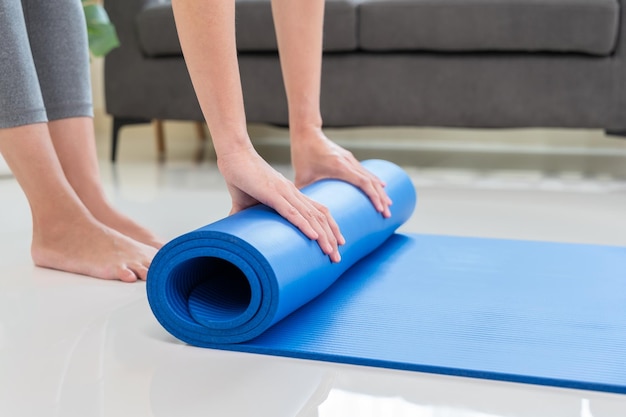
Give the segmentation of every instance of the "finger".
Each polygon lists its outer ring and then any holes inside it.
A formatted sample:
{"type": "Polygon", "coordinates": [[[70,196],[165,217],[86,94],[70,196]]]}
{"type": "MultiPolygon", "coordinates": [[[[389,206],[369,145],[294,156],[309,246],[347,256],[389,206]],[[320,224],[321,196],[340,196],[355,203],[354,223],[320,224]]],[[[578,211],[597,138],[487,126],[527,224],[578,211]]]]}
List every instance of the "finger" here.
{"type": "Polygon", "coordinates": [[[339,241],[336,234],[331,225],[329,218],[332,218],[328,210],[324,206],[324,210],[320,210],[310,202],[315,214],[315,219],[323,230],[324,234],[322,235],[324,243],[327,248],[331,250],[329,254],[331,261],[336,263],[340,261],[341,257],[339,251],[339,241]]]}
{"type": "Polygon", "coordinates": [[[287,198],[283,197],[281,199],[273,204],[268,204],[271,206],[283,217],[299,229],[307,237],[312,240],[316,240],[319,238],[319,234],[316,230],[298,209],[287,198]]]}
{"type": "Polygon", "coordinates": [[[367,177],[371,184],[371,188],[367,184],[361,187],[368,196],[378,211],[382,213],[385,218],[391,217],[391,213],[389,207],[392,203],[392,201],[388,196],[384,188],[387,185],[382,180],[372,173],[367,170],[357,161],[358,166],[357,169],[359,173],[367,177]],[[376,201],[380,202],[378,205],[376,201]]]}
{"type": "Polygon", "coordinates": [[[231,196],[232,205],[230,210],[229,215],[232,215],[256,204],[259,202],[257,201],[237,188],[229,184],[227,187],[231,196]]]}
{"type": "Polygon", "coordinates": [[[380,180],[374,175],[368,171],[360,164],[356,158],[350,154],[347,159],[347,165],[344,165],[343,170],[343,175],[339,175],[340,178],[360,188],[368,197],[378,212],[385,213],[385,200],[378,190],[376,185],[380,186],[380,180]]]}
{"type": "Polygon", "coordinates": [[[327,207],[315,201],[311,200],[315,207],[321,212],[325,215],[331,230],[337,241],[338,245],[344,245],[346,241],[344,236],[342,234],[338,225],[330,212],[327,207]]]}
{"type": "Polygon", "coordinates": [[[389,206],[391,205],[391,201],[389,197],[387,195],[383,187],[380,183],[375,181],[374,183],[374,187],[376,190],[383,203],[384,209],[382,212],[384,218],[391,218],[391,212],[389,206]]]}
{"type": "MultiPolygon", "coordinates": [[[[331,261],[335,262],[339,262],[341,258],[338,249],[337,239],[329,222],[326,214],[327,210],[320,210],[315,206],[315,202],[304,195],[294,188],[291,193],[287,193],[278,201],[270,203],[278,213],[294,225],[310,239],[316,240],[321,250],[330,257],[331,261]]],[[[333,219],[332,223],[338,228],[333,219]]]]}
{"type": "Polygon", "coordinates": [[[388,206],[392,204],[392,200],[388,196],[384,188],[386,184],[383,180],[363,167],[358,160],[354,159],[356,163],[356,168],[362,173],[368,176],[373,182],[373,184],[377,191],[384,205],[388,206]]]}
{"type": "Polygon", "coordinates": [[[380,199],[383,205],[383,209],[382,213],[385,218],[391,217],[391,212],[389,207],[392,203],[392,201],[387,194],[383,184],[384,184],[378,177],[371,173],[367,172],[374,188],[380,199]]]}
{"type": "Polygon", "coordinates": [[[384,213],[385,209],[385,204],[383,203],[383,199],[380,194],[375,185],[381,186],[375,180],[368,175],[361,173],[356,173],[356,179],[354,184],[360,188],[368,197],[378,212],[384,213]]]}
{"type": "Polygon", "coordinates": [[[386,183],[375,175],[363,167],[363,166],[356,157],[355,158],[351,152],[348,157],[348,159],[353,168],[353,170],[357,171],[360,173],[368,176],[378,183],[383,187],[385,187],[386,183]]]}
{"type": "Polygon", "coordinates": [[[359,161],[353,156],[351,159],[357,171],[369,177],[373,182],[378,194],[383,202],[387,206],[391,206],[392,202],[387,193],[384,189],[387,185],[387,183],[363,167],[359,161]]]}
{"type": "Polygon", "coordinates": [[[376,188],[379,189],[379,192],[384,201],[387,206],[389,206],[393,204],[393,202],[389,196],[388,195],[386,190],[386,186],[387,184],[383,181],[381,180],[373,174],[369,173],[376,181],[376,188]]]}
{"type": "Polygon", "coordinates": [[[303,195],[299,194],[294,196],[294,206],[299,209],[302,214],[309,223],[318,233],[318,244],[324,253],[328,255],[333,262],[339,262],[341,258],[338,249],[338,241],[329,223],[328,216],[330,215],[327,209],[319,210],[316,206],[314,201],[303,195]]]}

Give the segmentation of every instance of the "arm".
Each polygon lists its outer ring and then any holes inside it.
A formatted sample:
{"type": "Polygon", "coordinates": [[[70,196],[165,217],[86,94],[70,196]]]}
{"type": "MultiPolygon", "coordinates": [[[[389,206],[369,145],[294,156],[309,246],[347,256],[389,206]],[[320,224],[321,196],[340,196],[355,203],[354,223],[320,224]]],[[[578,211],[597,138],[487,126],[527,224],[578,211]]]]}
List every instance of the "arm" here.
{"type": "Polygon", "coordinates": [[[322,132],[322,119],[320,111],[320,97],[322,46],[322,35],[324,12],[324,0],[272,0],[272,7],[281,61],[281,66],[288,100],[292,163],[296,173],[296,185],[300,187],[323,178],[339,178],[362,189],[370,199],[377,210],[386,217],[390,216],[389,206],[391,201],[384,191],[384,183],[363,168],[352,154],[329,140],[322,132]]]}
{"type": "Polygon", "coordinates": [[[236,51],[235,34],[235,2],[222,0],[174,0],[172,3],[179,36],[186,62],[198,99],[212,136],[220,170],[226,181],[233,202],[231,214],[261,202],[271,207],[301,230],[307,237],[317,240],[322,250],[336,263],[340,260],[338,245],[344,242],[336,224],[327,209],[299,192],[293,184],[269,166],[255,151],[248,136],[236,51]]]}

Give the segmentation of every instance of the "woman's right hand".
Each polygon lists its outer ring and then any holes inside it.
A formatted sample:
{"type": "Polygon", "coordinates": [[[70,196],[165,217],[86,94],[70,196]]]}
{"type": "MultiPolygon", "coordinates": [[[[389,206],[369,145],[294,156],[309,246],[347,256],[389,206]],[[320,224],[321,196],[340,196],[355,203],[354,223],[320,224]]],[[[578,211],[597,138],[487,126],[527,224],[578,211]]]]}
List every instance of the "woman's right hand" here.
{"type": "Polygon", "coordinates": [[[258,155],[251,145],[239,150],[218,155],[218,167],[225,180],[232,199],[231,215],[251,206],[261,203],[274,209],[287,220],[293,224],[305,235],[309,238],[317,241],[322,251],[329,256],[332,262],[339,262],[341,258],[337,246],[345,243],[338,226],[327,208],[311,199],[298,190],[295,185],[274,169],[258,155]]]}

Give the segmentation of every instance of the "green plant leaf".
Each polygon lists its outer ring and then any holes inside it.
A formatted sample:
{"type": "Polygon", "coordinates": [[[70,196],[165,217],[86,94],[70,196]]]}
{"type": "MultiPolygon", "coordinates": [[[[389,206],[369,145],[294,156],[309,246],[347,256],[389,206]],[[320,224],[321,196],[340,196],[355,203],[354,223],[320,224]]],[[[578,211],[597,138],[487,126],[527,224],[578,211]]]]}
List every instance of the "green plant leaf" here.
{"type": "Polygon", "coordinates": [[[96,4],[88,4],[83,7],[88,27],[92,24],[110,24],[109,18],[103,6],[96,4]]]}
{"type": "Polygon", "coordinates": [[[119,40],[116,33],[115,28],[111,22],[105,10],[101,5],[95,4],[88,4],[83,7],[87,24],[87,29],[89,41],[89,46],[90,50],[94,56],[103,56],[119,45],[119,40]]]}

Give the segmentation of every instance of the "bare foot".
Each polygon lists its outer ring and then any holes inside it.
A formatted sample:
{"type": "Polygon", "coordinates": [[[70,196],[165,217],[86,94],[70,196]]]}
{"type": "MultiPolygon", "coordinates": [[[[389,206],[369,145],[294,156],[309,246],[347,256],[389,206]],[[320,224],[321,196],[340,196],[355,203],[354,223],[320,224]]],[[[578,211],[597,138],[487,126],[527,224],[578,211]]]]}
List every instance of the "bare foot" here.
{"type": "Polygon", "coordinates": [[[144,244],[154,248],[159,249],[163,246],[165,242],[147,229],[143,227],[105,202],[96,208],[92,205],[90,209],[96,219],[105,225],[119,232],[124,235],[144,244]]]}
{"type": "Polygon", "coordinates": [[[148,268],[156,252],[155,248],[136,241],[100,223],[93,218],[74,218],[63,224],[56,224],[51,227],[34,227],[33,240],[31,250],[33,261],[38,266],[91,276],[103,279],[119,280],[129,282],[146,279],[148,268]]]}

